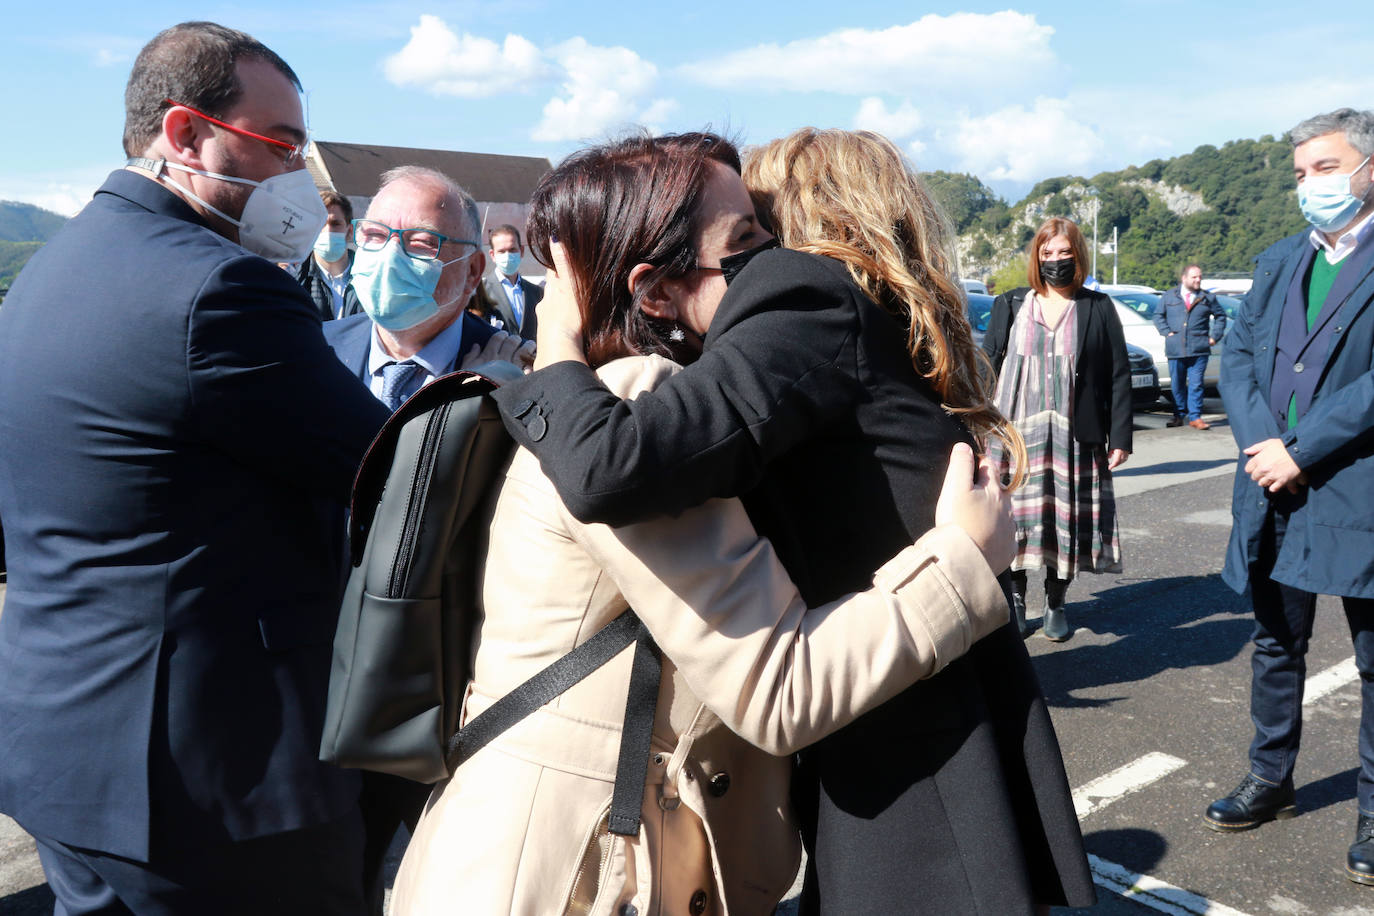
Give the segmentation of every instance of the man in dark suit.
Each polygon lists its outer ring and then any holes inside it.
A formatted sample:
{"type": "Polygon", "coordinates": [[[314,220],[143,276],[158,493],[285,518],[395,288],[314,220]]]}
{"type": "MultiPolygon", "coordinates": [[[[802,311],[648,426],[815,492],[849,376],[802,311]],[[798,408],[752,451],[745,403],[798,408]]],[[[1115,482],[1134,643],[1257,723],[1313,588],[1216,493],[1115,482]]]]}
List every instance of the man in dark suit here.
{"type": "Polygon", "coordinates": [[[1179,285],[1162,294],[1154,319],[1155,327],[1165,339],[1170,368],[1174,415],[1167,425],[1171,427],[1182,426],[1185,421],[1194,429],[1205,430],[1211,427],[1201,417],[1204,388],[1203,380],[1211,348],[1224,334],[1227,320],[1224,311],[1213,294],[1201,289],[1202,271],[1199,265],[1190,264],[1182,272],[1179,285]]]}
{"type": "Polygon", "coordinates": [[[325,325],[325,338],[343,364],[392,411],[431,379],[463,367],[499,359],[511,360],[526,368],[533,360],[533,342],[522,342],[517,334],[499,331],[464,310],[481,278],[485,261],[476,238],[479,225],[476,203],[455,181],[437,170],[405,165],[385,173],[364,219],[356,221],[354,283],[363,313],[325,325]]]}
{"type": "Polygon", "coordinates": [[[0,510],[5,520],[11,577],[0,627],[0,808],[33,835],[60,913],[361,913],[362,836],[357,775],[317,762],[341,572],[338,522],[358,461],[387,413],[336,361],[322,339],[319,318],[297,282],[273,264],[307,255],[325,216],[301,157],[306,135],[296,76],[282,59],[247,34],[197,21],[166,29],[141,50],[127,86],[124,143],[131,167],[112,173],[89,205],[29,261],[0,312],[0,510]]]}
{"type": "MultiPolygon", "coordinates": [[[[365,216],[355,224],[354,282],[363,313],[325,324],[325,338],[343,365],[391,411],[430,380],[454,370],[496,360],[509,360],[526,367],[533,359],[533,344],[495,328],[468,313],[464,308],[480,281],[485,261],[476,240],[479,226],[476,203],[455,181],[437,170],[404,165],[386,172],[365,216]]],[[[387,774],[364,773],[361,802],[366,836],[363,870],[365,893],[372,913],[382,914],[384,856],[401,822],[413,829],[432,787],[387,774]]]]}
{"type": "Polygon", "coordinates": [[[1255,619],[1251,714],[1256,732],[1249,751],[1250,770],[1236,790],[1207,808],[1205,824],[1219,831],[1245,830],[1296,813],[1292,773],[1299,746],[1306,652],[1318,593],[1341,596],[1352,635],[1362,694],[1357,835],[1346,859],[1346,876],[1361,884],[1374,884],[1374,509],[1369,498],[1374,481],[1374,306],[1374,112],[1343,109],[1304,121],[1291,131],[1300,207],[1314,228],[1279,242],[1259,256],[1252,291],[1225,341],[1220,388],[1240,454],[1233,498],[1233,525],[1223,579],[1240,593],[1249,587],[1255,619]]]}
{"type": "Polygon", "coordinates": [[[543,288],[522,277],[519,272],[524,253],[519,230],[514,225],[500,225],[490,232],[490,254],[494,267],[493,274],[484,280],[482,292],[492,314],[501,320],[504,328],[528,340],[537,338],[537,306],[543,295],[543,288]]]}

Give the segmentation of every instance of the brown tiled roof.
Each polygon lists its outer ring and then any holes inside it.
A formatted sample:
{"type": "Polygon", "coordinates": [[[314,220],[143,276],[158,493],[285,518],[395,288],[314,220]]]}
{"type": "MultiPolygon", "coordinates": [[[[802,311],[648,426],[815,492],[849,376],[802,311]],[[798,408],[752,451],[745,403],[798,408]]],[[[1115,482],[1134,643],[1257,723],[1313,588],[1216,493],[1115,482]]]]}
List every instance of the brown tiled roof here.
{"type": "Polygon", "coordinates": [[[347,196],[369,198],[376,192],[381,174],[388,169],[402,165],[418,165],[436,169],[457,180],[477,201],[521,203],[528,201],[541,177],[552,167],[546,158],[315,141],[313,147],[325,174],[312,165],[311,170],[319,185],[333,184],[334,189],[347,196]]]}

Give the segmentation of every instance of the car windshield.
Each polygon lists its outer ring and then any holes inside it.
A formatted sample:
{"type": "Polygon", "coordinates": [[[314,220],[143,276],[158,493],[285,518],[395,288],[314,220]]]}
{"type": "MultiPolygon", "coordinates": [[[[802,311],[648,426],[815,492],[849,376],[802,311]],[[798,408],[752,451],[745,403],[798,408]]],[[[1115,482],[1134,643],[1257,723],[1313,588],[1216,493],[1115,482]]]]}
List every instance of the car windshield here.
{"type": "Polygon", "coordinates": [[[967,297],[968,301],[968,318],[973,328],[979,331],[986,331],[994,298],[992,295],[969,293],[967,297]]]}
{"type": "Polygon", "coordinates": [[[1152,319],[1161,298],[1155,294],[1132,292],[1120,292],[1112,295],[1115,299],[1142,317],[1148,319],[1152,319]]]}

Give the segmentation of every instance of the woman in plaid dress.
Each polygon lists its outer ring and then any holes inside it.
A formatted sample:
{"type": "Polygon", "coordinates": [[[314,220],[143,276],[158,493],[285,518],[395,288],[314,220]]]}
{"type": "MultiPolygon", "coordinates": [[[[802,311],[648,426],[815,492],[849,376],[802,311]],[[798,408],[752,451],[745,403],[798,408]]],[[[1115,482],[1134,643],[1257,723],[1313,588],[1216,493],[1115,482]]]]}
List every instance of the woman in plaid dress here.
{"type": "MultiPolygon", "coordinates": [[[[1079,228],[1070,220],[1055,217],[1042,224],[1028,248],[1030,285],[1001,295],[995,302],[983,346],[998,373],[995,403],[1024,436],[1028,456],[1025,481],[1013,495],[1019,554],[1012,565],[1014,611],[1023,637],[1032,631],[1025,619],[1026,569],[1045,569],[1044,636],[1060,642],[1071,635],[1064,609],[1066,587],[1078,572],[1120,572],[1122,567],[1111,472],[1125,462],[1132,448],[1130,373],[1122,328],[1109,296],[1083,287],[1088,259],[1087,245],[1079,228]]],[[[993,458],[1010,472],[1010,458],[992,442],[993,458]]]]}

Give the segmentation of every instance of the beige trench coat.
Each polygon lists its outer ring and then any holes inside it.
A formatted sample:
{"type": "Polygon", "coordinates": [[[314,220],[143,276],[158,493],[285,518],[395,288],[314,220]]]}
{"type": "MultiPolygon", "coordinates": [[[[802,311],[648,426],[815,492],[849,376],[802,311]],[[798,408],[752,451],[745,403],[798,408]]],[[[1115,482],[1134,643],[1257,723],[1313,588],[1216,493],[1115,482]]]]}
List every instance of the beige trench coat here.
{"type": "MultiPolygon", "coordinates": [[[[756,534],[739,500],[713,500],[680,516],[618,528],[580,524],[569,515],[531,453],[517,451],[496,508],[484,581],[485,616],[464,715],[466,721],[632,606],[656,638],[665,660],[638,837],[620,837],[607,830],[632,649],[627,651],[475,755],[432,795],[396,878],[392,916],[443,914],[769,914],[796,877],[801,847],[788,802],[790,760],[784,756],[842,726],[922,677],[930,676],[1009,619],[1004,596],[976,545],[954,525],[934,529],[879,570],[869,591],[808,611],[768,542],[756,534]]],[[[601,378],[622,397],[648,389],[678,367],[659,358],[631,358],[602,367],[601,378]]]]}

